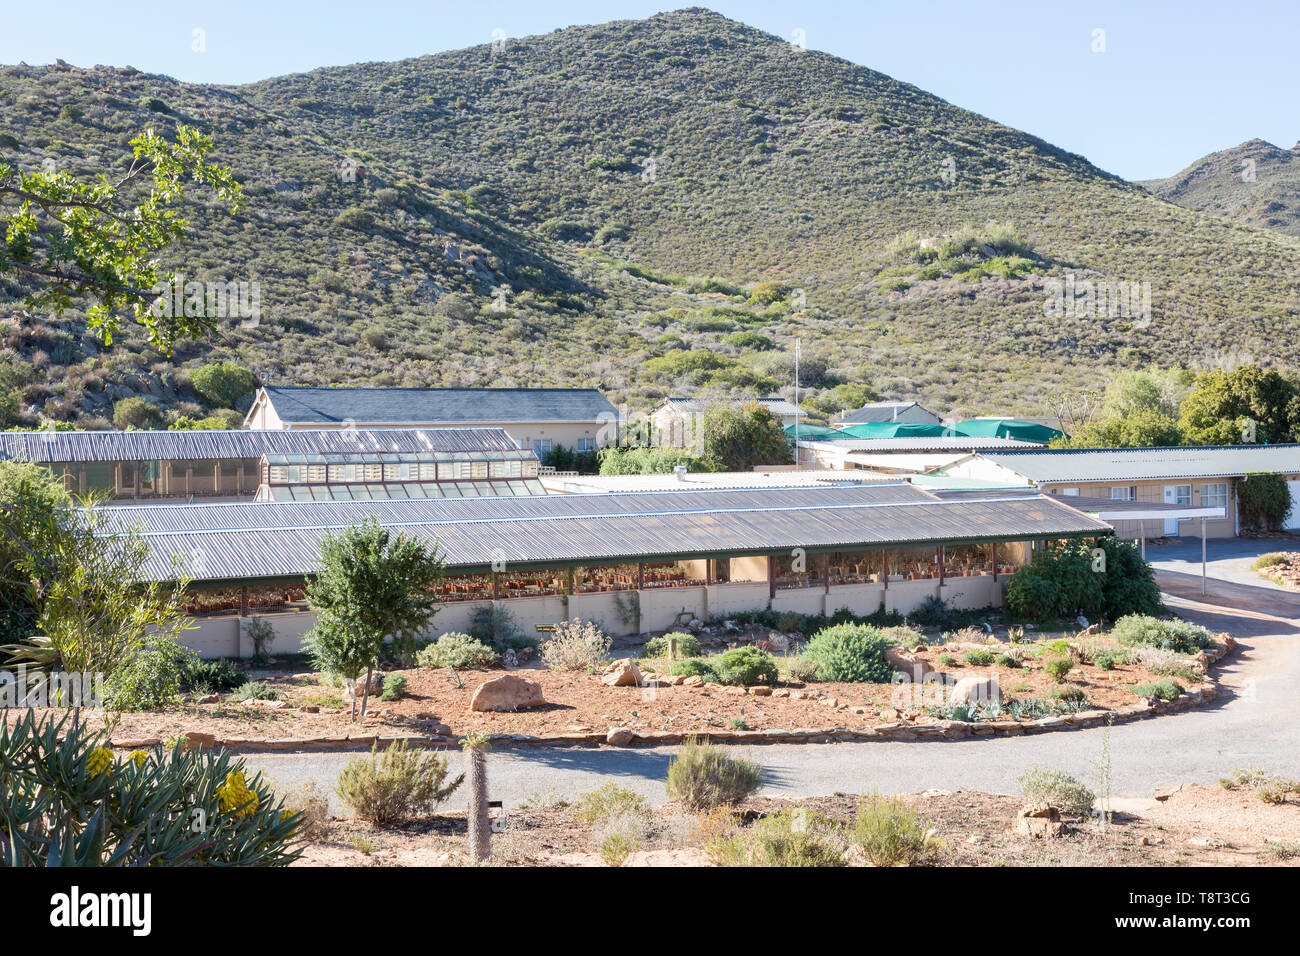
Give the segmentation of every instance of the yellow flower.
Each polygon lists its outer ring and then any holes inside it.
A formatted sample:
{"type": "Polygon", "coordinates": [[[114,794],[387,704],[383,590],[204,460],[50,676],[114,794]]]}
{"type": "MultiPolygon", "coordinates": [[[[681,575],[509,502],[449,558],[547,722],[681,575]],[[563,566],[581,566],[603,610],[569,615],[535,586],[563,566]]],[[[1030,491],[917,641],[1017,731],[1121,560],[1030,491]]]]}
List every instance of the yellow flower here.
{"type": "Polygon", "coordinates": [[[137,767],[142,767],[148,758],[148,752],[137,748],[127,755],[127,759],[137,767]]]}
{"type": "Polygon", "coordinates": [[[86,759],[86,766],[90,776],[95,777],[108,772],[113,762],[112,751],[105,747],[96,747],[89,752],[86,759]]]}
{"type": "Polygon", "coordinates": [[[257,794],[248,788],[242,772],[234,771],[227,774],[225,783],[217,788],[216,793],[219,799],[219,806],[222,812],[231,813],[237,818],[254,813],[257,808],[257,794]]]}

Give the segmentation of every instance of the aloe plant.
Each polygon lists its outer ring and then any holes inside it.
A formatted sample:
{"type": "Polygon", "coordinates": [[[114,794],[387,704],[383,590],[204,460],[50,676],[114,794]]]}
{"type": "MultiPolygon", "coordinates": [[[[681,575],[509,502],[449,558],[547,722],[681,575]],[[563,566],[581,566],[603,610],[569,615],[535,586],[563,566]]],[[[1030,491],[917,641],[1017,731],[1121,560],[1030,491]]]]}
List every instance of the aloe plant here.
{"type": "Polygon", "coordinates": [[[478,862],[485,860],[490,856],[490,828],[486,768],[486,753],[490,748],[489,739],[486,734],[470,733],[462,741],[465,757],[469,794],[467,812],[468,822],[469,853],[472,860],[478,862]]]}
{"type": "Polygon", "coordinates": [[[300,856],[297,832],[303,818],[286,809],[258,774],[245,784],[243,761],[225,752],[173,749],[114,754],[102,736],[64,718],[25,716],[10,727],[0,726],[0,866],[285,865],[300,856]],[[238,809],[229,808],[231,791],[245,795],[238,809]]]}

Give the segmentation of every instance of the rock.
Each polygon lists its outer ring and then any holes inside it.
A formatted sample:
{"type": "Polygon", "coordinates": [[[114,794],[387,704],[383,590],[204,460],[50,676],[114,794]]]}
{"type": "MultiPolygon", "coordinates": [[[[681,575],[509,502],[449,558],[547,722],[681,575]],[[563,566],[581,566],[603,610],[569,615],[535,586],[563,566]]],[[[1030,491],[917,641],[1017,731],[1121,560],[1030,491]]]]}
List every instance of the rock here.
{"type": "Polygon", "coordinates": [[[834,708],[838,706],[838,700],[834,697],[828,697],[822,699],[818,702],[820,705],[834,708]]]}
{"type": "Polygon", "coordinates": [[[194,731],[185,731],[180,735],[181,739],[181,747],[184,749],[210,749],[216,747],[216,737],[212,734],[194,731]]]}
{"type": "Polygon", "coordinates": [[[1218,849],[1228,846],[1227,842],[1219,838],[1210,836],[1212,837],[1193,837],[1187,841],[1189,846],[1206,849],[1218,849]]]}
{"type": "Polygon", "coordinates": [[[921,682],[927,670],[927,665],[916,653],[900,647],[891,646],[885,649],[885,660],[897,671],[905,675],[914,682],[921,682]]]}
{"type": "Polygon", "coordinates": [[[298,708],[300,712],[311,714],[319,713],[321,709],[319,705],[306,705],[298,708]]]}
{"type": "Polygon", "coordinates": [[[783,698],[787,698],[791,697],[791,690],[784,688],[779,688],[772,692],[772,697],[783,698]]]}
{"type": "Polygon", "coordinates": [[[202,704],[210,704],[219,702],[221,698],[219,694],[209,694],[198,698],[197,703],[202,704]]]}
{"type": "Polygon", "coordinates": [[[1046,803],[1026,804],[1018,813],[1018,829],[1021,834],[1036,838],[1056,838],[1064,832],[1064,825],[1061,821],[1058,808],[1046,803]]]}
{"type": "Polygon", "coordinates": [[[640,686],[643,682],[641,672],[635,663],[629,658],[624,658],[613,661],[605,667],[600,678],[602,683],[609,686],[640,686]]]}
{"type": "Polygon", "coordinates": [[[681,683],[681,686],[695,687],[702,686],[704,682],[703,678],[699,675],[691,675],[684,678],[681,683]]]}
{"type": "Polygon", "coordinates": [[[748,694],[755,696],[772,696],[773,690],[771,687],[763,685],[756,686],[748,687],[748,694]]]}
{"type": "Polygon", "coordinates": [[[1153,798],[1161,802],[1166,801],[1176,793],[1189,788],[1194,785],[1186,782],[1181,782],[1175,784],[1159,787],[1154,790],[1153,798]]]}
{"type": "MultiPolygon", "coordinates": [[[[344,680],[342,691],[342,700],[350,702],[354,700],[360,701],[364,697],[365,680],[364,675],[354,681],[344,680]]],[[[371,674],[370,687],[370,697],[377,697],[382,691],[383,674],[376,671],[371,674]]]]}
{"type": "Polygon", "coordinates": [[[785,653],[789,651],[789,637],[783,633],[777,632],[770,632],[766,642],[778,651],[776,652],[785,653]]]}
{"type": "Polygon", "coordinates": [[[954,705],[975,703],[980,704],[988,702],[1001,702],[1000,686],[996,677],[985,678],[975,677],[966,677],[957,681],[950,692],[950,704],[954,705]]]}
{"type": "Polygon", "coordinates": [[[508,674],[484,682],[477,687],[471,699],[470,711],[513,711],[523,708],[539,706],[545,703],[540,685],[525,680],[514,675],[508,674]]]}
{"type": "Polygon", "coordinates": [[[899,721],[900,715],[898,711],[892,708],[884,708],[879,711],[880,719],[887,722],[899,721]]]}
{"type": "Polygon", "coordinates": [[[625,746],[631,743],[635,735],[632,729],[625,727],[610,727],[606,736],[606,743],[617,746],[625,746]]]}

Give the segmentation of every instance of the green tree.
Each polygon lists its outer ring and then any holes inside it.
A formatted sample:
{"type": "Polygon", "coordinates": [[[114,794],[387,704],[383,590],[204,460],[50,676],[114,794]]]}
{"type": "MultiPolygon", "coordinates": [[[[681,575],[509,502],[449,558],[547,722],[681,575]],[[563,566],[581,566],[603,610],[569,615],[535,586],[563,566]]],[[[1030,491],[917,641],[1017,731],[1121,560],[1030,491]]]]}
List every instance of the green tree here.
{"type": "Polygon", "coordinates": [[[1138,409],[1123,417],[1109,418],[1089,423],[1067,438],[1053,440],[1050,444],[1052,448],[1089,448],[1156,447],[1183,445],[1183,436],[1177,421],[1155,409],[1138,409]]]}
{"type": "Polygon", "coordinates": [[[781,465],[794,463],[792,447],[779,420],[757,402],[749,401],[737,409],[718,404],[705,413],[701,460],[713,471],[748,471],[756,465],[781,465]]]}
{"type": "Polygon", "coordinates": [[[227,362],[204,365],[193,372],[190,379],[193,390],[208,402],[211,407],[226,409],[235,409],[254,392],[256,386],[253,374],[249,369],[227,362]]]}
{"type": "Polygon", "coordinates": [[[213,140],[189,126],[179,125],[172,143],[150,129],[130,141],[135,155],[130,168],[116,181],[101,173],[96,183],[82,182],[63,170],[26,172],[0,162],[0,276],[13,274],[35,287],[27,299],[28,308],[70,309],[76,296],[90,299],[89,328],[107,345],[122,326],[121,310],[128,311],[147,331],[151,346],[168,353],[179,338],[197,338],[212,329],[216,316],[192,316],[154,308],[160,288],[171,288],[176,278],[159,266],[159,252],[183,237],[187,223],[177,208],[184,198],[187,182],[209,187],[233,214],[243,207],[242,191],[230,171],[206,162],[213,140]]]}
{"type": "Polygon", "coordinates": [[[1292,502],[1288,483],[1283,475],[1272,473],[1254,473],[1237,480],[1235,489],[1240,509],[1241,524],[1246,529],[1270,531],[1280,529],[1291,509],[1292,502]]]}
{"type": "Polygon", "coordinates": [[[1292,441],[1300,424],[1300,394],[1294,381],[1274,370],[1246,364],[1231,371],[1211,370],[1198,375],[1194,387],[1181,404],[1179,426],[1189,443],[1204,445],[1213,444],[1272,443],[1292,441]]]}
{"type": "Polygon", "coordinates": [[[162,412],[157,406],[143,398],[135,396],[119,400],[114,407],[113,419],[114,427],[120,430],[132,428],[141,429],[155,429],[163,424],[162,412]]]}
{"type": "Polygon", "coordinates": [[[415,640],[436,613],[437,601],[433,589],[443,572],[443,562],[420,541],[401,532],[394,536],[371,516],[362,524],[325,537],[321,544],[320,570],[308,587],[309,602],[319,615],[309,640],[317,666],[354,680],[365,672],[361,717],[365,717],[371,676],[378,663],[385,640],[392,638],[394,649],[407,660],[414,654],[415,640]]]}
{"type": "Polygon", "coordinates": [[[35,632],[48,586],[55,567],[48,554],[52,536],[63,534],[59,519],[60,513],[71,503],[62,483],[49,469],[25,462],[0,461],[0,640],[9,641],[30,636],[35,632]]]}

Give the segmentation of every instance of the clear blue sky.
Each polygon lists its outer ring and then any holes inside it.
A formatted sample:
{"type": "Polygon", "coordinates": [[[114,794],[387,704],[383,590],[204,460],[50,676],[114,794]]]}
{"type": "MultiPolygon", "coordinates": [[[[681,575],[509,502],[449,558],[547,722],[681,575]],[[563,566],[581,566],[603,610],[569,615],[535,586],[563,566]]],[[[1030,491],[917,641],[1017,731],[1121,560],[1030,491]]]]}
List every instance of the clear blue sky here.
{"type": "MultiPolygon", "coordinates": [[[[1300,140],[1300,5],[1297,0],[1088,2],[952,0],[734,2],[715,0],[708,7],[787,39],[801,29],[808,45],[905,80],[952,102],[1086,156],[1100,167],[1134,180],[1171,175],[1206,153],[1259,137],[1287,149],[1300,140]],[[1092,52],[1096,29],[1105,30],[1105,52],[1092,52]]],[[[9,4],[0,34],[0,62],[43,64],[60,57],[76,65],[128,65],[190,81],[238,83],[324,66],[374,60],[392,60],[489,42],[496,28],[513,37],[543,33],[569,25],[641,17],[687,4],[625,0],[456,0],[342,2],[290,0],[183,2],[132,1],[119,16],[105,0],[9,4]],[[195,29],[204,30],[205,51],[193,51],[195,29]]]]}

